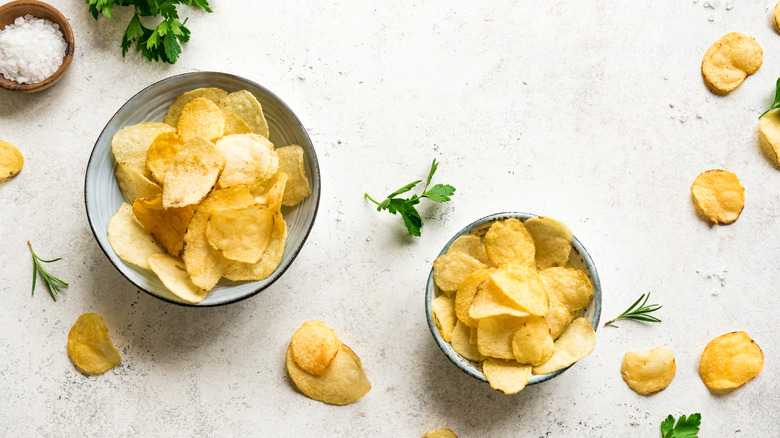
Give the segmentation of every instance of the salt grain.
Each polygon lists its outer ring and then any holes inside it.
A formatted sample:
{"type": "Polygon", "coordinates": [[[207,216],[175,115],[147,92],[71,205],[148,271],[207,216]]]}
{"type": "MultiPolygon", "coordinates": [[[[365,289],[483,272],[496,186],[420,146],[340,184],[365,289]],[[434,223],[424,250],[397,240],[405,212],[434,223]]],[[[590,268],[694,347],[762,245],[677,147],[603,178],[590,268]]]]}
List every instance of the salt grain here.
{"type": "Polygon", "coordinates": [[[67,44],[58,25],[44,19],[36,18],[29,14],[23,17],[19,17],[11,24],[0,30],[0,73],[7,79],[22,84],[31,84],[39,82],[53,75],[62,64],[66,53],[67,44]]]}

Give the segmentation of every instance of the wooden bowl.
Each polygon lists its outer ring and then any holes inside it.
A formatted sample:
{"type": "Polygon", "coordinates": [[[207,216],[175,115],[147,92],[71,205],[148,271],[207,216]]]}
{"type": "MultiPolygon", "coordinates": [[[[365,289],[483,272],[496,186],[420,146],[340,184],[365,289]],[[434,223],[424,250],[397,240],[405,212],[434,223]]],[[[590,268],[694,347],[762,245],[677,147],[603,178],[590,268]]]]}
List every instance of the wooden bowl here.
{"type": "Polygon", "coordinates": [[[70,25],[65,17],[55,8],[44,2],[32,0],[18,0],[0,6],[0,30],[13,23],[16,18],[29,14],[37,18],[45,19],[57,24],[65,39],[67,45],[63,63],[55,73],[42,81],[32,84],[21,84],[11,81],[0,75],[0,87],[13,91],[25,93],[29,93],[41,91],[51,86],[64,76],[72,61],[74,50],[74,36],[70,25]]]}

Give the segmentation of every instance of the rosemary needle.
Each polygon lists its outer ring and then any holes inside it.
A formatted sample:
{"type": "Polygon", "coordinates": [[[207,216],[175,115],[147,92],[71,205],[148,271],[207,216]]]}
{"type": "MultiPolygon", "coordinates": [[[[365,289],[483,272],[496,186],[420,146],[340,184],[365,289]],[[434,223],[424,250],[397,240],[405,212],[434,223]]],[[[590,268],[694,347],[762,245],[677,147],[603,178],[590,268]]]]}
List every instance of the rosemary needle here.
{"type": "Polygon", "coordinates": [[[604,324],[605,327],[608,326],[618,327],[613,323],[620,319],[630,319],[647,322],[662,322],[658,317],[649,314],[660,309],[663,306],[656,304],[647,305],[647,301],[649,300],[650,292],[648,292],[647,295],[643,294],[625,311],[619,315],[619,316],[604,324]]]}
{"type": "Polygon", "coordinates": [[[30,242],[27,242],[31,252],[33,260],[33,272],[32,291],[31,295],[34,295],[38,275],[36,274],[40,273],[53,300],[56,302],[56,294],[60,293],[60,288],[67,288],[69,284],[54,276],[53,276],[43,269],[42,263],[49,263],[61,260],[61,258],[57,258],[49,260],[44,260],[38,257],[35,253],[30,242]]]}

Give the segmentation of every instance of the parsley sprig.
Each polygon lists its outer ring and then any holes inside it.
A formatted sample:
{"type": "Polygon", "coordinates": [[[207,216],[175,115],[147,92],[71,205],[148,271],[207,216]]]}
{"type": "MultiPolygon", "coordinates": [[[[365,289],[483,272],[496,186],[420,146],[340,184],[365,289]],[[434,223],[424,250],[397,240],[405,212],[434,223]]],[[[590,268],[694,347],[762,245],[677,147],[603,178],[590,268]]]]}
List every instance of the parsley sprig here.
{"type": "Polygon", "coordinates": [[[661,424],[661,432],[663,438],[698,438],[698,434],[701,421],[701,413],[695,413],[687,417],[683,415],[677,420],[676,424],[673,416],[669,415],[661,424]]]}
{"type": "Polygon", "coordinates": [[[428,189],[432,178],[438,167],[438,164],[434,158],[422,195],[414,195],[407,199],[401,198],[397,198],[398,195],[408,192],[423,180],[415,181],[404,186],[387,196],[385,200],[380,203],[374,199],[366,192],[365,197],[377,205],[377,211],[387,210],[392,214],[398,213],[402,216],[405,226],[410,234],[418,237],[421,236],[421,229],[423,225],[422,219],[415,207],[423,197],[439,203],[450,201],[456,189],[450,185],[442,184],[437,184],[428,189]]]}
{"type": "Polygon", "coordinates": [[[772,111],[780,108],[780,78],[778,78],[776,85],[776,92],[773,104],[771,105],[769,109],[768,109],[759,116],[760,120],[763,116],[772,111]]]}
{"type": "Polygon", "coordinates": [[[619,316],[604,324],[605,327],[608,326],[618,327],[613,323],[620,319],[629,319],[647,322],[661,322],[661,319],[649,314],[662,308],[662,305],[654,304],[647,305],[647,301],[649,300],[650,293],[648,292],[646,296],[643,294],[625,311],[619,315],[619,316]]]}
{"type": "Polygon", "coordinates": [[[33,261],[33,272],[32,291],[31,295],[34,295],[38,273],[40,273],[53,300],[56,302],[56,295],[60,292],[60,288],[67,288],[69,284],[50,274],[44,269],[41,263],[51,263],[62,259],[61,258],[57,258],[49,260],[44,260],[38,257],[34,251],[30,242],[27,242],[31,252],[33,261]]]}
{"type": "Polygon", "coordinates": [[[96,20],[101,13],[109,19],[113,19],[113,6],[132,6],[135,12],[126,29],[121,44],[123,58],[134,42],[137,50],[150,61],[160,61],[172,64],[176,62],[181,52],[181,44],[189,40],[191,32],[185,25],[187,20],[180,21],[176,5],[193,5],[208,12],[212,12],[208,4],[208,0],[86,0],[91,14],[96,20]],[[141,17],[153,17],[159,15],[163,19],[153,28],[147,28],[141,22],[141,17]]]}

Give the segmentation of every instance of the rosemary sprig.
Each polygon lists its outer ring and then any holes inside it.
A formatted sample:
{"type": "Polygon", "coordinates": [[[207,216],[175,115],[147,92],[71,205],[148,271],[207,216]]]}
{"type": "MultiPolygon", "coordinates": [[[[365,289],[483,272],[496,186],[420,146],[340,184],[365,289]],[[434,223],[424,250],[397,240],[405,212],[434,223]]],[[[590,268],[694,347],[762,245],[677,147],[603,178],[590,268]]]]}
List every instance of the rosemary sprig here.
{"type": "Polygon", "coordinates": [[[656,304],[646,305],[650,295],[649,291],[646,296],[643,294],[625,311],[619,315],[619,316],[604,324],[605,327],[608,326],[619,327],[614,324],[614,322],[620,319],[630,319],[647,322],[661,322],[661,319],[649,314],[660,309],[663,306],[656,304]]]}
{"type": "Polygon", "coordinates": [[[53,300],[56,302],[56,294],[60,292],[60,288],[67,288],[69,284],[53,276],[43,269],[41,263],[49,263],[61,260],[61,258],[46,260],[40,259],[35,253],[30,242],[28,241],[28,245],[32,254],[33,262],[33,268],[32,295],[34,295],[38,273],[40,273],[53,300]]]}

